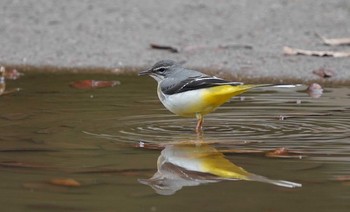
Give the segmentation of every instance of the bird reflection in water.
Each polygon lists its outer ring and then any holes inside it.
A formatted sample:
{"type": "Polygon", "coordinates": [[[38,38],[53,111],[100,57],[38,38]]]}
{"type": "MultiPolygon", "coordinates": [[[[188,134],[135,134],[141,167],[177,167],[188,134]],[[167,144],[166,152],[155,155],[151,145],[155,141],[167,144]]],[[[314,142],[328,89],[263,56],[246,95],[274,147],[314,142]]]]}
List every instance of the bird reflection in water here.
{"type": "Polygon", "coordinates": [[[165,145],[165,147],[158,158],[157,165],[157,171],[150,179],[139,179],[140,183],[151,186],[158,194],[165,195],[171,195],[185,186],[197,186],[201,184],[217,182],[224,180],[240,180],[255,181],[273,184],[279,186],[291,188],[301,187],[301,184],[282,180],[272,180],[265,177],[250,173],[225,158],[224,154],[220,152],[211,145],[203,142],[183,142],[165,145]]]}

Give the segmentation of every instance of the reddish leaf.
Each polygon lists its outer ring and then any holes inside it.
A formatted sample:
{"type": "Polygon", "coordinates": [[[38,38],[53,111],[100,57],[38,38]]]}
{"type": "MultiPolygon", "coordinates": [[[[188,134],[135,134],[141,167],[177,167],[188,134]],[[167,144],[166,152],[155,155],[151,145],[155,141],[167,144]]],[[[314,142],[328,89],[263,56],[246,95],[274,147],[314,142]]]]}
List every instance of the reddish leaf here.
{"type": "Polygon", "coordinates": [[[23,75],[23,74],[19,72],[15,69],[11,69],[13,70],[6,70],[5,73],[5,78],[8,79],[15,80],[19,78],[19,77],[23,75]]]}
{"type": "Polygon", "coordinates": [[[313,84],[309,85],[306,91],[310,97],[314,98],[318,98],[321,97],[322,93],[323,95],[323,90],[321,86],[322,85],[320,85],[316,83],[311,83],[313,84]]]}
{"type": "Polygon", "coordinates": [[[287,158],[301,158],[303,157],[299,154],[294,152],[290,152],[290,151],[283,147],[279,148],[278,148],[274,150],[270,151],[265,154],[265,156],[270,157],[287,158]]]}
{"type": "Polygon", "coordinates": [[[82,185],[77,181],[75,179],[67,178],[55,178],[50,180],[50,184],[57,185],[57,186],[74,187],[78,187],[82,185]]]}
{"type": "Polygon", "coordinates": [[[88,80],[83,80],[79,81],[75,81],[70,83],[70,86],[74,88],[81,89],[89,89],[100,88],[113,87],[120,84],[120,82],[118,81],[106,81],[88,80]]]}

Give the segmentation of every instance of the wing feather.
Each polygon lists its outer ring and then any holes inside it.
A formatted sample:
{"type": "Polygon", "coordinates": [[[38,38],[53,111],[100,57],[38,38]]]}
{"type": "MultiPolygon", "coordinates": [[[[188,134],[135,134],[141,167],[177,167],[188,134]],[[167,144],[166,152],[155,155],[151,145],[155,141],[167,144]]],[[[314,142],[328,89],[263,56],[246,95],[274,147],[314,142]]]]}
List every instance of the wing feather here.
{"type": "Polygon", "coordinates": [[[241,82],[232,82],[224,80],[220,78],[206,76],[202,76],[200,77],[190,77],[177,83],[172,83],[171,85],[165,86],[161,86],[162,92],[168,95],[185,92],[187,91],[201,89],[206,88],[223,85],[230,85],[235,86],[244,84],[241,82]]]}

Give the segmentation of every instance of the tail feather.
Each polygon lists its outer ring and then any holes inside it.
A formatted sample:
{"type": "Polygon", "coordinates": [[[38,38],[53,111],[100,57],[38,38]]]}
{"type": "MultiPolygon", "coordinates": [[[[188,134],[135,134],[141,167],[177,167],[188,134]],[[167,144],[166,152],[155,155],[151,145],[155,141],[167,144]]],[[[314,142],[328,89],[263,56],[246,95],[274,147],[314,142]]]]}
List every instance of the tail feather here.
{"type": "Polygon", "coordinates": [[[257,175],[250,175],[248,179],[248,180],[261,182],[266,183],[272,184],[283,187],[292,188],[302,187],[302,184],[288,181],[280,180],[275,180],[269,179],[265,177],[257,175]]]}
{"type": "Polygon", "coordinates": [[[292,88],[300,86],[296,84],[259,84],[255,85],[251,84],[253,85],[246,84],[248,85],[244,85],[250,87],[250,88],[263,87],[269,87],[284,88],[292,88]]]}

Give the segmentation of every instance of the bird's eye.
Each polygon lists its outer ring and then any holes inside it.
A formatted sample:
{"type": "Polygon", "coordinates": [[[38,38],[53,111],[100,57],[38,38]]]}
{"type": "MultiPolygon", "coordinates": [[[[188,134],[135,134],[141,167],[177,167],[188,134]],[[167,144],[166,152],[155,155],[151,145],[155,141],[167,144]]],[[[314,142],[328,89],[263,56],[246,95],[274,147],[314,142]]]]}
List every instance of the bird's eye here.
{"type": "Polygon", "coordinates": [[[160,67],[154,70],[159,73],[163,73],[166,69],[166,67],[160,67]]]}

